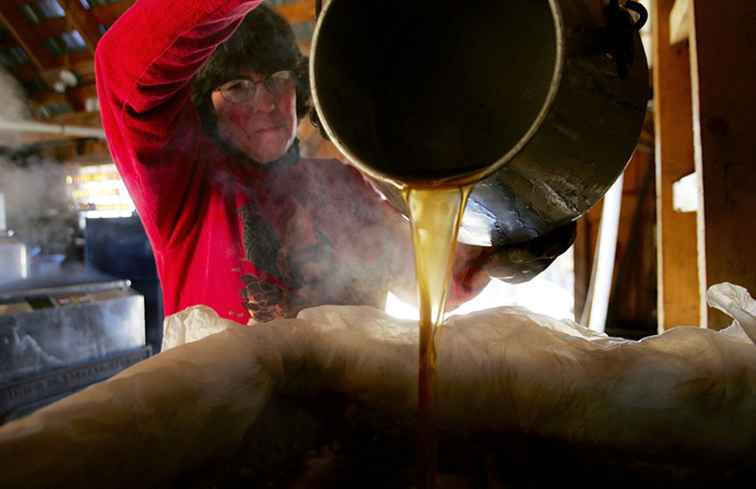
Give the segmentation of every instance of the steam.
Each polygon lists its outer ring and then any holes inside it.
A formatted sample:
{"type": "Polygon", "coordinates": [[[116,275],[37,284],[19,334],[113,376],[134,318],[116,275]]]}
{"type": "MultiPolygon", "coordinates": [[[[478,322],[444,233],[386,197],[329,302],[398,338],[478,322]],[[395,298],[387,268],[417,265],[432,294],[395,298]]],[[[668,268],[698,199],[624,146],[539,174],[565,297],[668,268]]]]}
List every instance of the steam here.
{"type": "MultiPolygon", "coordinates": [[[[23,141],[19,133],[1,131],[0,139],[0,191],[5,197],[7,227],[17,233],[17,237],[26,243],[31,249],[32,253],[62,254],[72,241],[76,223],[76,216],[66,186],[66,171],[63,165],[45,160],[35,156],[24,156],[18,151],[23,141]]],[[[30,111],[23,90],[11,75],[0,69],[0,118],[11,121],[29,119],[30,111]]]]}
{"type": "Polygon", "coordinates": [[[33,252],[48,254],[63,254],[72,241],[77,221],[66,186],[66,173],[63,165],[42,160],[36,157],[30,157],[20,161],[13,161],[0,157],[0,191],[5,197],[7,220],[7,227],[17,233],[17,237],[27,244],[33,252]]]}
{"type": "MultiPolygon", "coordinates": [[[[3,69],[0,69],[0,119],[11,121],[25,120],[30,118],[30,110],[23,89],[13,77],[3,69]]],[[[0,147],[13,148],[18,147],[22,141],[19,133],[4,131],[0,131],[0,147]]]]}
{"type": "Polygon", "coordinates": [[[290,170],[294,174],[272,179],[270,189],[272,196],[290,194],[296,203],[289,212],[284,224],[283,235],[287,244],[281,252],[288,267],[296,271],[294,280],[301,287],[295,294],[293,307],[298,308],[324,304],[371,305],[382,308],[389,289],[405,296],[409,293],[415,295],[414,264],[408,223],[366,183],[353,170],[344,168],[343,163],[333,160],[310,160],[301,162],[290,170]]]}

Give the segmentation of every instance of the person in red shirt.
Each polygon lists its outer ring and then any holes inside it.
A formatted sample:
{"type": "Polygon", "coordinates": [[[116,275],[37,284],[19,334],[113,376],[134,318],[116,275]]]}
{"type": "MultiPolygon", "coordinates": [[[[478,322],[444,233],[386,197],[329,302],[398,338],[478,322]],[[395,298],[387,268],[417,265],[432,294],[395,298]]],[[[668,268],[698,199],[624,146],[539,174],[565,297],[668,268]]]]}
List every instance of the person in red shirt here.
{"type": "MultiPolygon", "coordinates": [[[[301,159],[296,133],[310,103],[307,59],[300,54],[291,26],[259,0],[205,0],[201,1],[139,0],[121,17],[100,41],[96,53],[96,71],[103,123],[113,158],[129,190],[153,247],[168,315],[197,304],[210,305],[220,316],[243,323],[293,316],[304,307],[325,304],[362,304],[382,307],[389,289],[414,295],[414,265],[407,221],[353,168],[335,160],[301,159]]],[[[459,303],[481,289],[489,279],[488,269],[512,263],[512,251],[460,245],[455,265],[450,303],[459,303]]],[[[566,239],[539,249],[530,261],[519,259],[516,268],[541,271],[572,242],[570,231],[566,239]]],[[[515,271],[508,279],[520,280],[515,271]]]]}

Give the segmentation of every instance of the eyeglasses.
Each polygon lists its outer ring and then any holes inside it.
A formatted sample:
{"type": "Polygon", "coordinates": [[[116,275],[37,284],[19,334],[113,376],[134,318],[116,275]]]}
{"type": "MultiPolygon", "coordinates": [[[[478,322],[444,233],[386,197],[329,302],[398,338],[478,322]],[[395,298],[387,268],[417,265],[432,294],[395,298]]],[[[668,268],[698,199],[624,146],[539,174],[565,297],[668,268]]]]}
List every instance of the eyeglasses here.
{"type": "Polygon", "coordinates": [[[279,71],[260,81],[256,81],[246,78],[235,79],[222,85],[216,90],[228,101],[234,103],[243,103],[254,99],[259,92],[260,85],[264,85],[265,89],[273,96],[279,96],[285,93],[294,86],[295,79],[293,71],[279,71]]]}

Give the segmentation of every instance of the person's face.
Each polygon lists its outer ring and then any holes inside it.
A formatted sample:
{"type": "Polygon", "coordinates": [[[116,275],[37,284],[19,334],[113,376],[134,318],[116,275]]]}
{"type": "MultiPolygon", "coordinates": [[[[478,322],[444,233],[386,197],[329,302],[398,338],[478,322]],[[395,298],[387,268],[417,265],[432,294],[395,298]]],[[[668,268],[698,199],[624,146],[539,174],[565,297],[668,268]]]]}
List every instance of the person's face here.
{"type": "Polygon", "coordinates": [[[236,79],[224,84],[212,92],[212,102],[216,113],[219,136],[227,143],[240,150],[253,160],[265,164],[279,159],[287,152],[296,135],[297,118],[296,111],[296,83],[291,72],[280,72],[266,78],[253,71],[242,72],[236,79]]]}

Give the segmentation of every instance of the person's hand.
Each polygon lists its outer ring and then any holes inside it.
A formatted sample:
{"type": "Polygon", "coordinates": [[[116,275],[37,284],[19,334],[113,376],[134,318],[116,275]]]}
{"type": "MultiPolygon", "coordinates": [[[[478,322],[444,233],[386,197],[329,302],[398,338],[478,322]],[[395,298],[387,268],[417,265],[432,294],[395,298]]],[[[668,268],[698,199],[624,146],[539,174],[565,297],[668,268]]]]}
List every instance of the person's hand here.
{"type": "Polygon", "coordinates": [[[547,268],[574,243],[576,235],[576,223],[572,222],[554,230],[547,234],[532,240],[494,249],[487,257],[483,267],[490,277],[514,284],[527,282],[537,276],[547,268]]]}
{"type": "Polygon", "coordinates": [[[534,278],[552,264],[554,260],[567,250],[574,243],[576,232],[576,223],[569,223],[541,237],[525,242],[499,247],[486,247],[472,246],[458,243],[453,272],[453,280],[450,286],[448,308],[455,308],[468,300],[482,290],[492,278],[513,284],[526,282],[534,278]]]}

